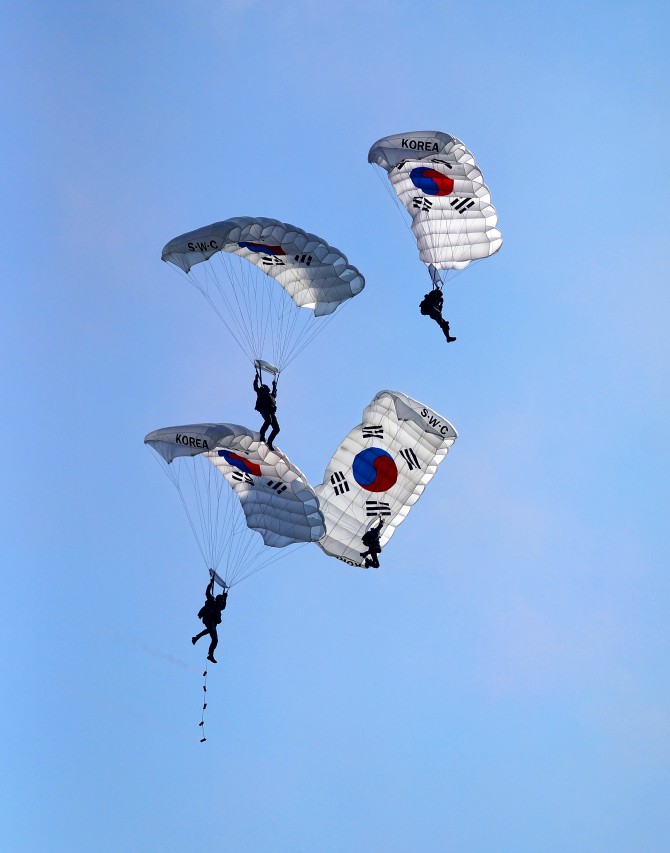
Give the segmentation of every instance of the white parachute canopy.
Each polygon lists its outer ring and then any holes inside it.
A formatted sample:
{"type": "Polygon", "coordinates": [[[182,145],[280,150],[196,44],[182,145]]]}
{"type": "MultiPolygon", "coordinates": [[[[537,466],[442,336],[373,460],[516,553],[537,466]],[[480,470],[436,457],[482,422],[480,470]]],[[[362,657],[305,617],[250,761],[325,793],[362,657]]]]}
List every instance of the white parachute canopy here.
{"type": "Polygon", "coordinates": [[[274,561],[278,555],[269,553],[266,547],[281,548],[291,544],[318,541],[326,532],[317,497],[300,470],[279,450],[270,450],[257,433],[235,424],[196,424],[163,428],[149,433],[144,441],[155,450],[165,471],[177,489],[206,566],[232,586],[274,561]]]}
{"type": "Polygon", "coordinates": [[[350,265],[345,255],[315,235],[294,226],[270,218],[241,216],[214,223],[174,238],[163,248],[162,259],[172,264],[185,274],[188,281],[202,293],[250,360],[268,360],[282,371],[311,340],[337,308],[362,291],[365,280],[356,267],[350,265]]]}
{"type": "Polygon", "coordinates": [[[363,566],[364,560],[359,555],[366,550],[361,537],[381,517],[384,521],[380,539],[383,548],[424,490],[457,437],[454,427],[443,417],[426,406],[399,392],[385,390],[378,393],[364,411],[362,423],[352,429],[336,451],[325,472],[323,483],[315,488],[325,520],[326,534],[317,544],[327,553],[352,565],[363,566]]]}
{"type": "Polygon", "coordinates": [[[475,260],[486,258],[498,251],[502,244],[502,236],[497,227],[497,213],[491,202],[491,195],[473,155],[458,138],[439,131],[419,131],[385,137],[374,143],[368,154],[368,161],[386,171],[395,195],[412,219],[411,229],[416,239],[420,257],[435,279],[432,268],[445,271],[462,269],[475,260]]]}

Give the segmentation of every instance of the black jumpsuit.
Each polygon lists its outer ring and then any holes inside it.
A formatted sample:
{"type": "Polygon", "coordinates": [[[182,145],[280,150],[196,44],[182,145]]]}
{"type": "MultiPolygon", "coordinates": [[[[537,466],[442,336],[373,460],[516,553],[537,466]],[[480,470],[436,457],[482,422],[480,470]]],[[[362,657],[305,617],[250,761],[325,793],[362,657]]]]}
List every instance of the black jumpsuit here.
{"type": "Polygon", "coordinates": [[[381,552],[380,537],[380,532],[384,522],[380,519],[378,525],[367,531],[362,537],[362,541],[368,550],[360,554],[361,557],[365,557],[365,568],[379,568],[378,556],[381,552]]]}
{"type": "Polygon", "coordinates": [[[206,589],[206,602],[197,614],[205,626],[205,629],[192,638],[193,645],[202,637],[209,634],[211,639],[207,657],[211,662],[217,663],[212,654],[218,643],[217,625],[221,623],[221,613],[225,609],[227,601],[227,592],[216,596],[213,595],[214,579],[212,579],[206,589]]]}
{"type": "Polygon", "coordinates": [[[272,392],[267,385],[261,384],[257,374],[253,383],[253,387],[257,397],[255,408],[263,417],[264,421],[260,431],[260,435],[261,441],[266,441],[265,437],[268,427],[272,427],[267,443],[269,448],[273,450],[273,441],[280,430],[276,415],[276,399],[277,381],[273,381],[272,392]]]}
{"type": "Polygon", "coordinates": [[[438,324],[444,333],[447,342],[451,342],[455,340],[450,334],[449,322],[443,319],[442,315],[443,301],[443,294],[437,287],[425,295],[419,306],[422,314],[428,316],[438,324]]]}

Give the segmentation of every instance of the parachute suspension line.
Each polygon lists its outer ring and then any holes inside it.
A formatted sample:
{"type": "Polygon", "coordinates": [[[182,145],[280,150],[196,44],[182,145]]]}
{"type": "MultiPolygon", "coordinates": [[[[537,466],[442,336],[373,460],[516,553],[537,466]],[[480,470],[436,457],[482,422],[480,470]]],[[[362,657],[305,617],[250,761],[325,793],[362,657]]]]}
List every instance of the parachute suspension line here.
{"type": "Polygon", "coordinates": [[[246,308],[254,357],[261,357],[266,345],[268,335],[272,342],[274,336],[272,325],[273,317],[273,310],[265,310],[265,304],[269,301],[272,305],[273,290],[272,283],[265,274],[253,265],[240,258],[233,261],[232,256],[228,261],[230,270],[234,264],[242,273],[246,299],[246,308]],[[254,335],[254,329],[258,331],[254,335]]]}
{"type": "MultiPolygon", "coordinates": [[[[216,479],[217,494],[216,517],[213,522],[212,528],[221,532],[218,552],[216,556],[216,565],[211,568],[215,569],[220,565],[226,552],[226,544],[230,539],[234,531],[235,519],[235,503],[232,496],[228,490],[229,486],[213,465],[207,459],[208,475],[216,479]],[[224,500],[223,512],[221,512],[221,499],[224,489],[226,496],[224,500]]],[[[227,576],[230,559],[229,551],[226,563],[226,569],[224,573],[224,581],[227,576]]]]}
{"type": "Polygon", "coordinates": [[[172,467],[172,463],[167,463],[158,457],[155,457],[161,466],[165,474],[175,486],[183,506],[199,550],[205,564],[208,565],[208,556],[205,552],[201,542],[201,538],[195,525],[181,487],[178,471],[172,467]]]}
{"type": "Polygon", "coordinates": [[[471,268],[480,263],[485,258],[477,258],[470,261],[467,267],[457,270],[453,269],[449,270],[444,269],[439,271],[440,273],[441,284],[439,286],[442,291],[447,284],[453,284],[454,280],[471,268]]]}
{"type": "MultiPolygon", "coordinates": [[[[233,337],[242,351],[248,358],[252,358],[256,348],[252,328],[252,308],[251,301],[254,289],[253,282],[248,277],[248,270],[240,264],[240,258],[235,258],[239,268],[234,270],[232,258],[226,252],[217,256],[225,274],[221,277],[217,275],[214,266],[198,268],[198,273],[211,281],[217,292],[226,312],[226,317],[209,294],[206,294],[207,300],[233,337]]],[[[199,285],[197,274],[192,271],[188,278],[203,292],[203,288],[199,285]]]]}
{"type": "MultiPolygon", "coordinates": [[[[213,561],[215,534],[211,526],[211,518],[207,504],[203,497],[202,491],[195,467],[185,467],[191,482],[196,501],[196,508],[203,540],[206,544],[207,558],[213,561]]],[[[199,464],[194,459],[195,465],[199,464]]]]}
{"type": "Polygon", "coordinates": [[[381,183],[386,193],[392,200],[394,205],[398,211],[405,226],[412,235],[411,220],[408,220],[408,216],[407,212],[402,204],[391,183],[388,175],[382,168],[373,166],[374,172],[377,178],[381,183]]]}
{"type": "Polygon", "coordinates": [[[311,342],[314,338],[330,324],[336,314],[347,308],[351,300],[348,300],[341,305],[331,314],[321,318],[314,317],[314,328],[305,327],[299,334],[291,350],[290,356],[286,361],[284,366],[288,366],[311,342]]]}
{"type": "Polygon", "coordinates": [[[284,368],[285,353],[289,338],[290,315],[298,310],[288,295],[278,283],[270,288],[270,313],[272,337],[272,345],[273,359],[280,368],[284,368]]]}
{"type": "Polygon", "coordinates": [[[221,561],[226,540],[221,536],[220,513],[223,498],[224,522],[227,516],[226,509],[230,510],[230,495],[223,496],[224,478],[212,478],[217,473],[209,462],[201,457],[196,457],[193,461],[193,465],[187,467],[196,500],[203,536],[208,546],[208,555],[212,568],[217,568],[221,561]]]}
{"type": "MultiPolygon", "coordinates": [[[[302,348],[302,340],[310,331],[316,320],[311,309],[301,308],[296,305],[282,285],[272,288],[272,303],[271,316],[275,319],[274,342],[274,355],[277,365],[283,370],[302,348]]],[[[296,283],[300,280],[296,271],[290,270],[282,274],[282,278],[287,278],[296,283]]]]}
{"type": "Polygon", "coordinates": [[[252,534],[244,545],[237,565],[237,569],[231,578],[231,585],[235,585],[248,577],[264,568],[284,556],[283,549],[269,549],[263,544],[261,534],[254,530],[252,534]],[[268,556],[268,550],[276,552],[268,556]]]}
{"type": "MultiPolygon", "coordinates": [[[[247,312],[250,319],[248,325],[258,330],[255,339],[250,331],[249,337],[256,357],[263,357],[266,345],[271,350],[273,362],[281,368],[285,365],[285,359],[289,340],[298,318],[296,307],[289,296],[273,276],[267,275],[254,265],[246,262],[242,259],[236,258],[244,283],[244,308],[242,308],[242,300],[238,300],[238,307],[241,313],[247,312]]],[[[235,277],[232,258],[222,258],[227,264],[228,273],[233,281],[235,277]]]]}
{"type": "Polygon", "coordinates": [[[232,586],[247,568],[256,564],[262,552],[262,546],[259,534],[247,527],[243,520],[237,517],[243,512],[237,503],[236,495],[219,471],[208,462],[208,477],[215,477],[217,498],[217,516],[210,522],[213,535],[218,537],[218,548],[214,543],[210,549],[211,558],[214,568],[218,567],[224,562],[223,578],[228,586],[232,586]],[[225,489],[225,503],[221,504],[221,496],[225,489]]]}
{"type": "MultiPolygon", "coordinates": [[[[184,276],[190,285],[199,291],[229,332],[243,352],[247,353],[247,348],[241,339],[244,335],[244,330],[236,329],[232,323],[227,320],[212,297],[206,284],[201,281],[192,271],[190,275],[182,270],[177,271],[184,276]]],[[[206,279],[211,278],[215,285],[218,292],[221,293],[220,284],[207,268],[199,272],[206,279]]],[[[222,297],[227,306],[226,296],[222,297]]],[[[231,317],[235,316],[231,311],[231,317]]]]}
{"type": "Polygon", "coordinates": [[[232,317],[236,319],[239,330],[236,340],[248,357],[259,358],[266,356],[266,345],[271,351],[271,359],[281,368],[285,365],[288,342],[298,317],[291,299],[276,280],[242,258],[224,252],[218,256],[230,288],[233,299],[228,298],[220,281],[218,287],[221,298],[232,317]],[[240,343],[239,338],[245,338],[245,346],[240,343]]]}
{"type": "Polygon", "coordinates": [[[241,340],[244,335],[244,329],[240,329],[240,323],[236,322],[235,313],[228,311],[228,317],[222,313],[218,305],[212,296],[210,290],[215,289],[223,298],[224,306],[227,306],[227,301],[221,292],[220,283],[210,268],[206,266],[198,268],[197,274],[192,270],[187,276],[190,282],[199,289],[224,325],[244,352],[244,345],[241,340]],[[201,284],[199,276],[203,276],[204,282],[201,284]]]}
{"type": "MultiPolygon", "coordinates": [[[[238,536],[231,546],[232,562],[235,566],[227,574],[226,581],[230,589],[234,586],[285,557],[287,553],[286,547],[276,548],[265,545],[259,532],[242,525],[247,535],[238,536]]],[[[263,520],[270,515],[269,510],[261,508],[260,516],[263,520]]],[[[309,543],[303,542],[295,544],[298,549],[309,543]]]]}
{"type": "Polygon", "coordinates": [[[226,582],[232,586],[237,582],[240,575],[249,565],[255,563],[258,559],[260,551],[257,537],[260,538],[260,534],[245,527],[245,530],[236,530],[231,538],[230,557],[230,563],[226,577],[226,582]]]}
{"type": "MultiPolygon", "coordinates": [[[[266,568],[270,565],[284,558],[288,554],[284,553],[285,548],[281,549],[272,549],[278,551],[278,553],[273,555],[263,562],[244,573],[239,575],[234,581],[229,584],[229,588],[230,588],[247,579],[258,572],[266,568]]],[[[304,542],[302,543],[296,543],[295,547],[292,549],[292,553],[305,546],[310,543],[304,542]]]]}
{"type": "MultiPolygon", "coordinates": [[[[229,515],[229,529],[223,535],[226,557],[225,583],[231,587],[282,558],[286,552],[283,548],[266,547],[259,532],[248,527],[243,519],[241,510],[232,489],[228,490],[229,485],[223,476],[219,476],[220,481],[230,498],[234,512],[229,515]]],[[[208,467],[216,478],[220,474],[215,465],[210,464],[208,459],[208,467]]],[[[204,459],[210,458],[215,454],[203,454],[204,459]]],[[[261,519],[267,513],[264,509],[261,513],[261,519]]],[[[300,546],[307,543],[296,543],[300,546]]]]}
{"type": "MultiPolygon", "coordinates": [[[[248,567],[256,565],[263,553],[264,547],[259,533],[249,528],[240,517],[237,523],[231,527],[226,541],[227,547],[227,555],[225,581],[229,587],[235,585],[247,571],[248,567]]],[[[239,507],[235,507],[239,516],[242,511],[239,507]]],[[[235,496],[231,488],[231,496],[235,496]]]]}
{"type": "Polygon", "coordinates": [[[269,357],[281,370],[294,360],[330,322],[334,313],[320,317],[315,316],[313,309],[297,307],[283,285],[300,282],[301,278],[298,270],[281,268],[276,277],[268,274],[255,264],[237,254],[221,251],[207,263],[194,265],[188,273],[176,268],[192,287],[198,290],[221,321],[242,352],[252,361],[257,358],[269,357]]]}
{"type": "Polygon", "coordinates": [[[206,458],[200,456],[196,458],[178,459],[169,464],[156,457],[168,477],[176,488],[204,564],[216,571],[225,558],[225,569],[222,573],[225,581],[236,578],[249,564],[257,562],[263,550],[256,542],[256,534],[248,528],[244,522],[236,519],[239,509],[234,492],[221,474],[206,458]],[[185,476],[190,484],[191,501],[187,500],[181,478],[185,476]],[[192,463],[192,467],[179,465],[180,461],[192,463]],[[178,468],[183,468],[186,473],[180,472],[178,468]]]}
{"type": "MultiPolygon", "coordinates": [[[[335,315],[344,308],[352,301],[348,299],[328,315],[318,317],[314,314],[312,309],[300,308],[288,312],[288,320],[286,325],[284,345],[284,352],[281,365],[282,369],[292,363],[312,341],[322,331],[331,323],[335,315]]],[[[300,280],[297,272],[292,271],[295,281],[300,280]]]]}
{"type": "Polygon", "coordinates": [[[229,315],[237,325],[240,338],[244,338],[245,344],[238,342],[242,350],[248,357],[252,357],[256,348],[252,328],[252,308],[251,301],[254,289],[254,283],[248,274],[250,270],[246,269],[239,258],[235,257],[235,261],[227,252],[219,253],[219,261],[223,268],[225,275],[225,283],[212,272],[222,301],[229,315]],[[234,310],[233,301],[226,292],[226,288],[230,289],[237,310],[234,310]]]}
{"type": "MultiPolygon", "coordinates": [[[[284,549],[265,546],[261,535],[258,531],[248,527],[237,495],[226,477],[213,461],[219,455],[214,451],[194,456],[177,457],[169,464],[160,454],[155,457],[174,486],[181,502],[189,525],[205,566],[212,571],[230,588],[282,558],[286,553],[284,549]]],[[[270,516],[270,508],[263,507],[261,516],[270,516]]]]}

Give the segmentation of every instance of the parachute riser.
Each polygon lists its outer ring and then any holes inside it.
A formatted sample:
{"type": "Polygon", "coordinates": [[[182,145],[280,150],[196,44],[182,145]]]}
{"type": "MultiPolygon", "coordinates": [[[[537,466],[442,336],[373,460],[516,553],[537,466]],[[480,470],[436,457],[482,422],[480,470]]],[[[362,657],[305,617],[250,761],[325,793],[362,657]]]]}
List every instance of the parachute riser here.
{"type": "Polygon", "coordinates": [[[428,270],[431,281],[433,288],[442,291],[444,286],[444,282],[440,275],[440,271],[432,264],[428,265],[428,270]]]}
{"type": "Polygon", "coordinates": [[[225,582],[217,572],[213,569],[209,567],[209,571],[210,579],[212,580],[226,592],[230,589],[230,585],[225,582]]]}
{"type": "Polygon", "coordinates": [[[254,365],[255,369],[261,383],[263,383],[263,371],[264,371],[273,377],[274,382],[278,383],[281,369],[269,362],[259,359],[254,359],[254,365]]]}

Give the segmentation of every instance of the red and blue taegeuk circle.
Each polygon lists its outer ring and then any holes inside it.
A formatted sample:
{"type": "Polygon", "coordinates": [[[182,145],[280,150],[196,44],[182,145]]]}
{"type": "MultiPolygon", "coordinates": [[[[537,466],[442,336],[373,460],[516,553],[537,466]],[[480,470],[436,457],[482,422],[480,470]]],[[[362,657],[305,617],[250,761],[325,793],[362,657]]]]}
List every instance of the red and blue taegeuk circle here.
{"type": "Polygon", "coordinates": [[[432,196],[443,196],[451,194],[454,188],[454,180],[450,177],[434,169],[426,167],[418,167],[411,170],[410,177],[415,187],[421,190],[424,194],[432,196]]]}
{"type": "Polygon", "coordinates": [[[372,447],[359,452],[355,457],[352,464],[352,471],[355,481],[364,489],[371,492],[382,492],[386,491],[394,486],[398,477],[398,469],[391,455],[385,450],[372,447]]]}
{"type": "Polygon", "coordinates": [[[255,475],[256,476],[261,476],[261,470],[260,466],[252,461],[230,451],[224,450],[219,450],[218,455],[224,458],[227,463],[246,473],[255,475]]]}
{"type": "Polygon", "coordinates": [[[246,241],[239,241],[237,245],[241,248],[245,248],[252,252],[276,256],[285,255],[286,253],[280,245],[271,245],[246,241]]]}

